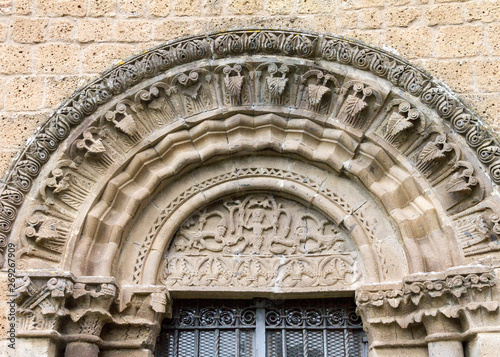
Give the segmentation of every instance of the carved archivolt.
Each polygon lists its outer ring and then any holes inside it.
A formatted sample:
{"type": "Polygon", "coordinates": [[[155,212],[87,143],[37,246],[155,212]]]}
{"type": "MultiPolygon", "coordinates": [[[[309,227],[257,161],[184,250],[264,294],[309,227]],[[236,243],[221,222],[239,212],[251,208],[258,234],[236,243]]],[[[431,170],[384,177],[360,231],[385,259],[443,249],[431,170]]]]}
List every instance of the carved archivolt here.
{"type": "MultiPolygon", "coordinates": [[[[481,162],[491,160],[492,142],[486,131],[475,132],[463,130],[470,117],[460,105],[426,76],[389,55],[378,54],[359,45],[314,35],[301,35],[293,39],[284,32],[250,32],[216,36],[213,49],[209,37],[158,49],[136,60],[135,64],[153,61],[148,76],[158,75],[119,98],[106,91],[107,86],[120,84],[118,93],[136,81],[128,77],[130,71],[143,71],[142,67],[127,65],[115,70],[113,77],[93,85],[87,92],[101,99],[80,104],[81,114],[69,115],[68,108],[57,113],[60,123],[62,113],[75,124],[92,113],[74,132],[66,145],[55,153],[60,158],[34,193],[36,204],[21,207],[28,217],[25,227],[15,226],[14,234],[19,250],[19,267],[29,267],[30,257],[38,259],[36,265],[70,267],[77,274],[113,275],[111,270],[127,231],[134,226],[138,208],[148,203],[170,181],[199,165],[230,155],[268,150],[309,160],[318,165],[327,165],[332,173],[356,176],[373,196],[378,198],[389,216],[398,226],[411,271],[439,269],[455,264],[465,257],[488,254],[497,250],[496,241],[488,241],[478,249],[470,249],[450,238],[454,229],[447,226],[450,217],[472,209],[485,200],[491,208],[498,204],[491,194],[493,188],[481,168],[481,162]],[[212,64],[201,60],[212,52],[216,58],[224,41],[237,43],[239,50],[232,59],[216,59],[212,64]],[[320,56],[328,60],[321,65],[302,59],[248,55],[262,49],[290,56],[299,54],[306,58],[320,56]],[[173,52],[181,49],[187,61],[175,66],[163,63],[173,52]],[[463,146],[458,137],[465,133],[472,147],[481,149],[480,159],[474,158],[474,152],[463,146]],[[311,53],[288,51],[288,41],[310,49],[311,53]],[[374,80],[364,74],[366,69],[389,80],[374,80]],[[96,264],[92,263],[97,250],[107,258],[96,264]],[[346,73],[343,66],[351,64],[360,70],[346,73]],[[489,138],[487,150],[480,142],[485,136],[489,138]],[[440,116],[449,121],[449,125],[436,119],[440,116]],[[201,61],[193,68],[190,61],[201,61]],[[254,115],[240,114],[252,110],[254,115]]],[[[23,194],[10,185],[3,224],[5,232],[13,230],[8,217],[15,218],[17,207],[22,203],[23,194]]],[[[26,192],[40,165],[21,159],[22,171],[12,171],[13,175],[24,180],[26,192]]],[[[133,281],[137,282],[138,271],[143,270],[155,237],[154,233],[147,233],[144,250],[138,253],[133,281]]],[[[57,138],[37,144],[56,148],[57,138]]],[[[378,239],[373,231],[370,245],[376,250],[378,239]]],[[[379,263],[383,265],[384,254],[378,251],[379,263]]],[[[154,226],[163,225],[161,218],[154,226]]],[[[385,275],[379,264],[378,273],[385,275]]],[[[43,157],[47,160],[50,149],[43,157]]]]}

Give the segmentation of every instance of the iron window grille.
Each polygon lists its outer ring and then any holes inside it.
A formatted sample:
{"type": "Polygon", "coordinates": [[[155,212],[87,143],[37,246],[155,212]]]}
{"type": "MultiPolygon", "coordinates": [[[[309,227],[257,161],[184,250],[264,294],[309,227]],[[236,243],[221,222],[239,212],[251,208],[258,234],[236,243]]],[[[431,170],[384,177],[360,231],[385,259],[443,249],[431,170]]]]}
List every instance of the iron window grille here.
{"type": "Polygon", "coordinates": [[[319,299],[274,301],[262,299],[252,300],[179,300],[174,305],[172,318],[163,322],[156,350],[156,357],[324,357],[339,356],[362,357],[367,356],[367,344],[360,317],[355,312],[355,307],[351,299],[319,299]]]}

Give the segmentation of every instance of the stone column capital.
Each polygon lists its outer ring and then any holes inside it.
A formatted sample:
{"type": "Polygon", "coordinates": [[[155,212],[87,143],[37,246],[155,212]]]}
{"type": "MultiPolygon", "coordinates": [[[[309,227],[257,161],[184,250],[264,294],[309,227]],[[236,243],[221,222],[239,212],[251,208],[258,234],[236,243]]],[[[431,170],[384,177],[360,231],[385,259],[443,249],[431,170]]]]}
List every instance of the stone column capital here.
{"type": "Polygon", "coordinates": [[[17,311],[17,337],[49,337],[57,339],[61,337],[59,331],[62,319],[70,313],[66,307],[67,301],[73,293],[75,277],[71,274],[67,272],[50,270],[50,271],[39,270],[35,272],[20,272],[17,276],[15,284],[17,311]]]}
{"type": "Polygon", "coordinates": [[[369,339],[372,346],[402,345],[409,344],[416,346],[439,340],[465,340],[483,329],[498,328],[498,314],[499,300],[497,290],[497,277],[493,268],[479,265],[450,268],[442,272],[421,273],[408,275],[400,282],[380,284],[365,284],[356,290],[356,300],[358,313],[362,316],[365,329],[369,330],[369,339]],[[494,318],[488,317],[494,313],[494,318]],[[406,332],[408,339],[404,338],[406,332]]]}

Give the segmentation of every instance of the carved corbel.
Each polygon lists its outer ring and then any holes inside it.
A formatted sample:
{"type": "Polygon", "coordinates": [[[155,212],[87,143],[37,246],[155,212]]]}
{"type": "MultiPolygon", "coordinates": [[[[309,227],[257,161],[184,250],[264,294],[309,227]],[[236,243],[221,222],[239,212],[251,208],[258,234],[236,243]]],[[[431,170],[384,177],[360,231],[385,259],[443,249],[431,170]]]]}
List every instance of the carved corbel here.
{"type": "Polygon", "coordinates": [[[104,174],[107,170],[115,161],[116,154],[109,145],[104,145],[104,139],[106,136],[106,129],[95,127],[90,127],[85,130],[78,139],[73,142],[70,147],[70,157],[77,162],[79,156],[89,162],[90,166],[100,174],[104,174]]]}
{"type": "Polygon", "coordinates": [[[74,277],[70,274],[61,272],[47,271],[39,271],[32,274],[23,274],[18,276],[15,283],[17,296],[16,300],[17,308],[17,337],[45,337],[60,338],[59,330],[63,317],[69,313],[66,307],[66,302],[73,290],[73,283],[74,277]]]}

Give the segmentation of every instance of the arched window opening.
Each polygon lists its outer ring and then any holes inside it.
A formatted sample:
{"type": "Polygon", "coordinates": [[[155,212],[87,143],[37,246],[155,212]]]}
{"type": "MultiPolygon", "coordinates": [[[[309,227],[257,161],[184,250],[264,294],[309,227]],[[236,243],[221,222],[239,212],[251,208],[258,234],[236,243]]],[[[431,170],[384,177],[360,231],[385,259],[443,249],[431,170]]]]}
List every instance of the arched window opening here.
{"type": "Polygon", "coordinates": [[[367,342],[362,327],[361,319],[355,312],[355,305],[349,298],[336,299],[276,300],[259,299],[247,300],[179,300],[174,303],[172,318],[164,320],[156,350],[156,357],[290,357],[367,356],[367,342]]]}

